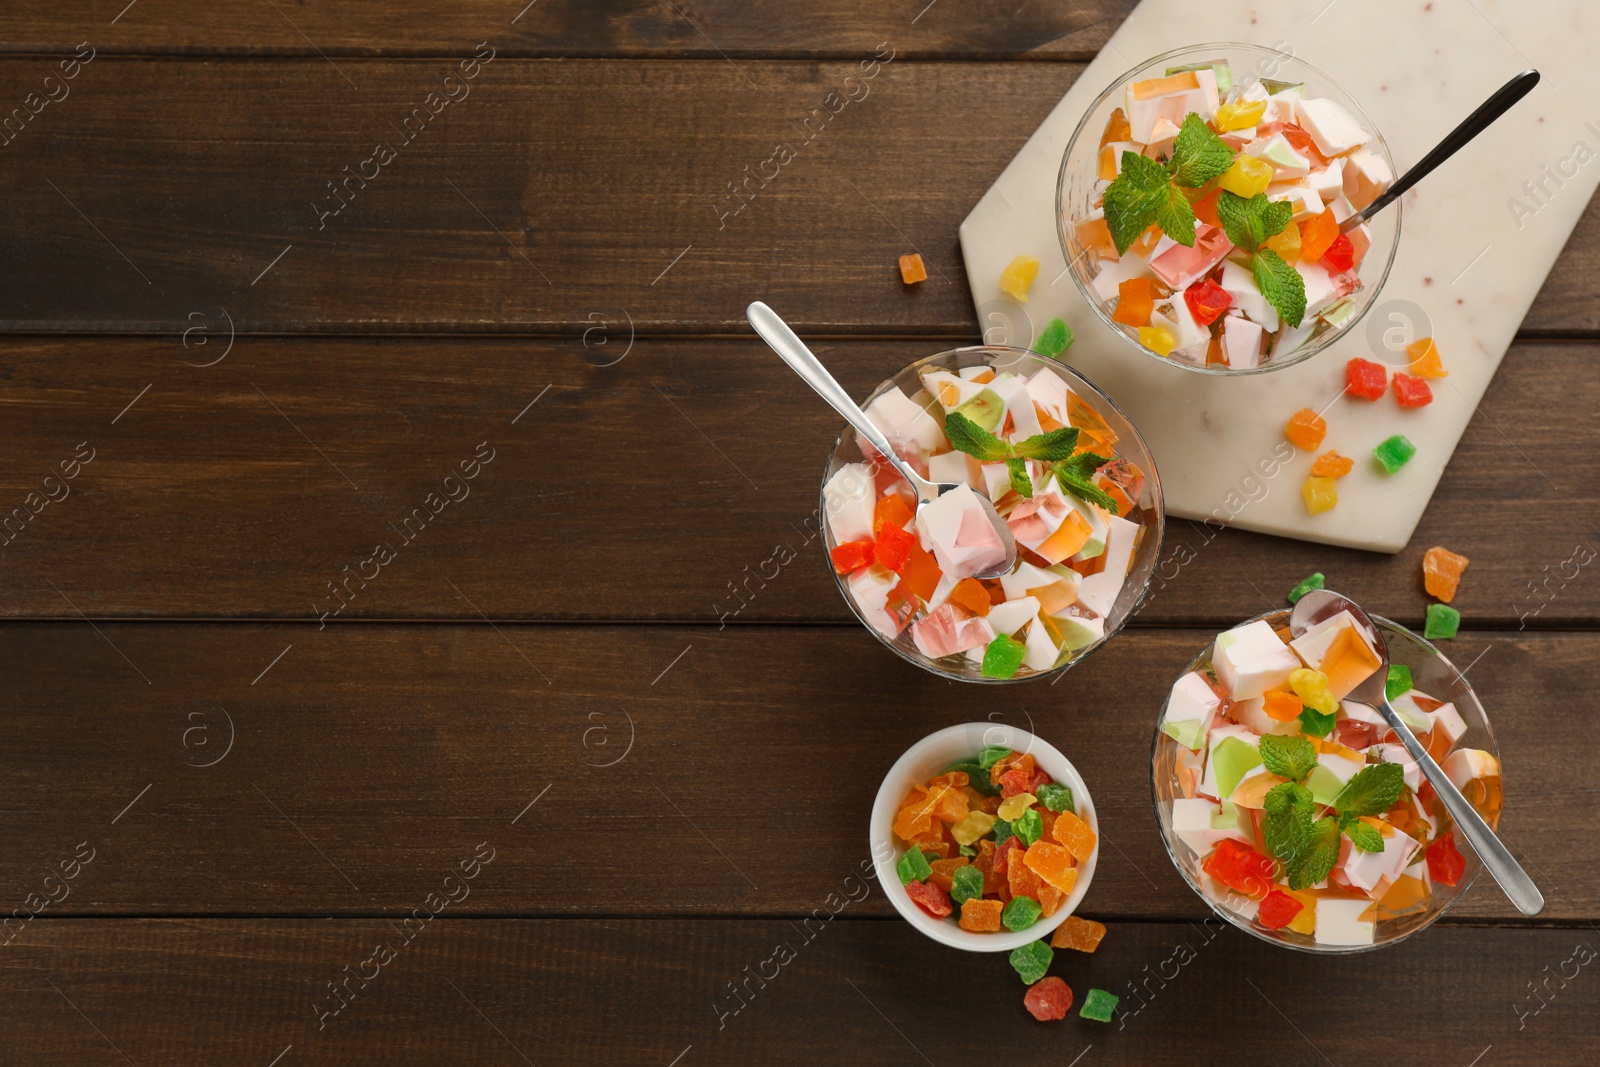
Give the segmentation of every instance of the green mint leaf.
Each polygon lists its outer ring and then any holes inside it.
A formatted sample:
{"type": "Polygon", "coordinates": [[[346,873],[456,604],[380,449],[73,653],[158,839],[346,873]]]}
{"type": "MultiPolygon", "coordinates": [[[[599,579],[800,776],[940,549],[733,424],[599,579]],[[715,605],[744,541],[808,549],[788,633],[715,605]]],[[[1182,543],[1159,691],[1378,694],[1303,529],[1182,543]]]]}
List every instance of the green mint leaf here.
{"type": "Polygon", "coordinates": [[[1162,165],[1134,151],[1124,150],[1121,172],[1105,189],[1103,201],[1105,219],[1120,256],[1156,220],[1160,208],[1171,188],[1170,176],[1162,165]]]}
{"type": "MultiPolygon", "coordinates": [[[[1270,854],[1286,864],[1296,861],[1312,848],[1315,838],[1313,813],[1310,805],[1303,805],[1280,796],[1279,811],[1267,811],[1263,820],[1263,843],[1270,854]]],[[[1274,789],[1297,788],[1288,782],[1274,789]]]]}
{"type": "Polygon", "coordinates": [[[1384,841],[1380,832],[1367,823],[1358,820],[1346,827],[1345,831],[1356,848],[1369,853],[1379,853],[1384,851],[1384,841]]]}
{"type": "Polygon", "coordinates": [[[1276,786],[1265,795],[1264,807],[1268,814],[1282,814],[1293,806],[1300,806],[1309,810],[1315,805],[1311,792],[1305,786],[1291,782],[1284,782],[1276,786]]]}
{"type": "Polygon", "coordinates": [[[1020,458],[1012,457],[1005,460],[1012,489],[1020,495],[1026,498],[1031,498],[1033,494],[1032,482],[1027,469],[1026,461],[1020,458]]]}
{"type": "Polygon", "coordinates": [[[1288,201],[1268,201],[1264,194],[1256,194],[1251,201],[1251,210],[1258,218],[1263,241],[1279,234],[1289,225],[1293,216],[1293,207],[1288,201]]]}
{"type": "Polygon", "coordinates": [[[973,456],[983,462],[998,462],[1010,457],[1010,450],[1006,443],[967,417],[956,412],[946,414],[944,430],[953,448],[973,456]]]}
{"type": "Polygon", "coordinates": [[[1196,239],[1196,218],[1191,201],[1175,186],[1168,186],[1165,197],[1158,207],[1154,221],[1166,235],[1176,242],[1186,247],[1193,247],[1196,239]]]}
{"type": "Polygon", "coordinates": [[[1072,457],[1080,432],[1077,427],[1063,427],[1052,431],[1032,436],[1015,445],[1013,449],[1014,454],[1025,458],[1048,462],[1068,460],[1072,457]]]}
{"type": "Polygon", "coordinates": [[[1336,724],[1336,714],[1323,714],[1311,708],[1303,706],[1299,719],[1304,733],[1310,736],[1325,738],[1332,732],[1336,724]]]}
{"type": "Polygon", "coordinates": [[[1253,215],[1248,207],[1250,200],[1224,189],[1219,196],[1215,209],[1224,231],[1230,242],[1236,247],[1247,252],[1253,252],[1261,239],[1252,227],[1253,215]]]}
{"type": "Polygon", "coordinates": [[[1388,811],[1399,799],[1405,786],[1403,769],[1399,763],[1378,763],[1364,768],[1351,778],[1334,801],[1335,810],[1342,814],[1352,814],[1356,816],[1376,816],[1388,811]]]}
{"type": "Polygon", "coordinates": [[[1250,264],[1254,280],[1261,293],[1291,327],[1299,326],[1304,318],[1306,303],[1304,279],[1272,249],[1259,249],[1251,256],[1250,264]]]}
{"type": "Polygon", "coordinates": [[[1261,738],[1259,749],[1263,764],[1268,771],[1292,782],[1302,781],[1318,764],[1316,747],[1306,738],[1298,735],[1288,736],[1266,735],[1261,738]]]}
{"type": "Polygon", "coordinates": [[[1117,502],[1106,493],[1086,479],[1082,479],[1068,473],[1063,468],[1057,468],[1057,481],[1063,491],[1114,514],[1118,514],[1117,502]]]}
{"type": "Polygon", "coordinates": [[[1337,820],[1329,816],[1316,821],[1309,830],[1309,846],[1284,866],[1290,888],[1296,890],[1307,889],[1326,879],[1337,861],[1340,850],[1340,833],[1337,820]]]}
{"type": "Polygon", "coordinates": [[[1110,458],[1086,451],[1072,456],[1066,459],[1061,468],[1068,476],[1087,483],[1101,467],[1111,462],[1110,458]]]}
{"type": "Polygon", "coordinates": [[[1185,118],[1179,133],[1174,141],[1174,152],[1169,167],[1177,184],[1189,187],[1198,187],[1226,172],[1232,164],[1235,153],[1206,123],[1198,113],[1190,112],[1185,118]]]}

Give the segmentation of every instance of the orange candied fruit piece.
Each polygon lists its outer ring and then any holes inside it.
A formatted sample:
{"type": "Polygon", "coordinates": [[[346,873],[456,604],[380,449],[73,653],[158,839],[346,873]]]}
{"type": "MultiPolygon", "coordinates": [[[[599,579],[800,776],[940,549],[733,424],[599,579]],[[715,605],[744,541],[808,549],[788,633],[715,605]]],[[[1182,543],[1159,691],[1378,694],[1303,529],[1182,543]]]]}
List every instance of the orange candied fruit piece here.
{"type": "Polygon", "coordinates": [[[1041,838],[1028,848],[1023,858],[1025,865],[1044,882],[1067,896],[1072,892],[1077,877],[1076,862],[1071,852],[1062,846],[1050,843],[1041,838]]]}
{"type": "Polygon", "coordinates": [[[1314,451],[1322,442],[1326,434],[1327,426],[1326,421],[1309,408],[1296,411],[1290,418],[1285,429],[1285,435],[1292,444],[1307,452],[1314,451]]]}
{"type": "Polygon", "coordinates": [[[873,526],[873,533],[875,538],[886,525],[904,529],[913,517],[913,510],[898,493],[892,492],[879,499],[875,506],[873,526]]]}
{"type": "Polygon", "coordinates": [[[1066,948],[1088,953],[1094,953],[1108,930],[1104,924],[1073,915],[1066,918],[1053,934],[1051,941],[1051,948],[1066,948]]]}
{"type": "Polygon", "coordinates": [[[1119,283],[1119,299],[1117,307],[1113,314],[1114,321],[1127,325],[1137,327],[1149,325],[1151,313],[1154,305],[1154,298],[1151,279],[1146,278],[1133,278],[1119,283]]]}
{"type": "Polygon", "coordinates": [[[1263,711],[1276,722],[1287,722],[1296,719],[1302,713],[1302,702],[1298,696],[1291,692],[1279,691],[1268,691],[1264,696],[1263,711]]]}
{"type": "Polygon", "coordinates": [[[931,884],[937,885],[948,893],[953,886],[953,875],[956,870],[968,864],[967,857],[958,856],[953,858],[936,860],[930,864],[931,873],[927,880],[931,884]]]}
{"type": "Polygon", "coordinates": [[[1301,260],[1312,264],[1321,258],[1340,235],[1339,226],[1334,218],[1332,209],[1328,208],[1322,213],[1300,222],[1301,235],[1301,260]]]}
{"type": "Polygon", "coordinates": [[[1334,449],[1320,455],[1315,459],[1311,471],[1312,475],[1318,477],[1339,478],[1349,473],[1353,468],[1354,462],[1351,458],[1344,456],[1334,449]]]}
{"type": "Polygon", "coordinates": [[[1454,598],[1463,572],[1469,563],[1469,559],[1436,545],[1426,552],[1423,561],[1424,583],[1427,593],[1448,604],[1454,598]]]}
{"type": "Polygon", "coordinates": [[[954,586],[949,595],[949,600],[962,607],[974,615],[987,617],[992,605],[989,591],[975,578],[968,577],[962,579],[954,586]]]}
{"type": "Polygon", "coordinates": [[[1132,141],[1132,132],[1131,125],[1122,108],[1114,108],[1109,117],[1100,141],[1100,148],[1115,142],[1127,142],[1132,141]]]}
{"type": "Polygon", "coordinates": [[[913,538],[907,559],[901,570],[901,585],[907,592],[925,602],[931,600],[942,577],[942,573],[932,553],[922,547],[919,539],[913,538]]]}
{"type": "Polygon", "coordinates": [[[903,283],[907,285],[915,284],[926,280],[927,274],[921,255],[916,253],[899,257],[899,267],[903,283]]]}
{"type": "Polygon", "coordinates": [[[980,898],[974,897],[962,902],[959,923],[961,929],[976,932],[995,932],[1001,929],[1001,917],[1004,905],[997,899],[980,898]]]}
{"type": "Polygon", "coordinates": [[[1058,814],[1053,830],[1053,835],[1057,841],[1068,848],[1076,860],[1081,863],[1087,862],[1093,856],[1097,839],[1093,829],[1073,812],[1064,811],[1058,814]]]}
{"type": "Polygon", "coordinates": [[[1432,338],[1428,337],[1417,340],[1406,346],[1407,355],[1411,357],[1410,374],[1426,378],[1440,378],[1448,376],[1448,372],[1443,367],[1438,350],[1432,338]]]}

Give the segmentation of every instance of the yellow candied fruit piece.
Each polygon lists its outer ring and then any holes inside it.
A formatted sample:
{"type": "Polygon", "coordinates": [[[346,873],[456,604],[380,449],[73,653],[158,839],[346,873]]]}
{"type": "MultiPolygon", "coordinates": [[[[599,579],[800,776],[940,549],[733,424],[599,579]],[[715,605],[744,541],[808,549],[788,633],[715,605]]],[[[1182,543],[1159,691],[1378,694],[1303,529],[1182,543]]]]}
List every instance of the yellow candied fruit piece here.
{"type": "Polygon", "coordinates": [[[1298,668],[1291,672],[1288,679],[1290,687],[1301,700],[1304,705],[1325,715],[1335,714],[1339,706],[1338,700],[1333,697],[1328,687],[1328,677],[1324,672],[1303,668],[1298,668]]]}
{"type": "Polygon", "coordinates": [[[992,830],[995,820],[995,816],[973,808],[965,818],[950,827],[951,836],[960,844],[970,846],[992,830]]]}
{"type": "Polygon", "coordinates": [[[1301,248],[1301,238],[1299,226],[1296,222],[1290,221],[1286,227],[1276,235],[1266,240],[1265,245],[1278,253],[1286,262],[1292,263],[1298,258],[1301,248]]]}
{"type": "Polygon", "coordinates": [[[1229,132],[1253,127],[1258,123],[1266,108],[1266,101],[1250,101],[1220,105],[1216,113],[1216,124],[1219,132],[1229,132]]]}
{"type": "Polygon", "coordinates": [[[1334,479],[1327,477],[1312,476],[1307,478],[1303,486],[1303,496],[1308,513],[1315,515],[1331,510],[1338,502],[1337,488],[1334,479]]]}
{"type": "Polygon", "coordinates": [[[1252,156],[1241,154],[1236,157],[1232,167],[1219,178],[1219,187],[1249,199],[1258,193],[1265,193],[1275,172],[1272,164],[1252,156]]]}
{"type": "Polygon", "coordinates": [[[1037,802],[1037,798],[1032,793],[1021,793],[1004,800],[998,808],[998,817],[1008,822],[1013,822],[1037,802]]]}
{"type": "Polygon", "coordinates": [[[1027,302],[1027,294],[1039,272],[1039,260],[1030,256],[1017,256],[1004,270],[1000,278],[1000,288],[1021,303],[1027,302]]]}
{"type": "Polygon", "coordinates": [[[1139,340],[1141,344],[1164,357],[1169,355],[1176,346],[1176,337],[1172,332],[1162,327],[1150,326],[1139,327],[1139,340]]]}
{"type": "Polygon", "coordinates": [[[1278,888],[1301,902],[1304,908],[1290,921],[1287,928],[1302,935],[1310,936],[1314,934],[1316,913],[1317,895],[1314,890],[1296,890],[1280,885],[1278,888]]]}

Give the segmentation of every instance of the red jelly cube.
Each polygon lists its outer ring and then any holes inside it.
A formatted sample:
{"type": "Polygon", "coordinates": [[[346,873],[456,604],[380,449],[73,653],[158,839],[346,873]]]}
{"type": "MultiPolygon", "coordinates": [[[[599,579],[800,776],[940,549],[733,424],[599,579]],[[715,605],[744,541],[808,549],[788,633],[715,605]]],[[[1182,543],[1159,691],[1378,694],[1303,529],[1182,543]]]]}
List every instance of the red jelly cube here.
{"type": "Polygon", "coordinates": [[[1432,402],[1433,398],[1430,385],[1425,378],[1404,373],[1396,372],[1393,379],[1394,392],[1400,406],[1404,408],[1412,408],[1424,406],[1432,402]]]}
{"type": "Polygon", "coordinates": [[[1352,395],[1369,400],[1377,400],[1383,396],[1387,387],[1387,373],[1382,365],[1360,358],[1353,358],[1347,362],[1346,375],[1346,391],[1352,395]]]}
{"type": "Polygon", "coordinates": [[[1202,868],[1214,878],[1238,892],[1257,900],[1266,896],[1271,887],[1275,866],[1274,861],[1235,839],[1223,839],[1217,843],[1213,851],[1202,864],[1202,868]]]}
{"type": "Polygon", "coordinates": [[[862,540],[844,543],[834,548],[830,554],[836,572],[842,574],[850,574],[872,563],[874,559],[874,542],[862,540]]]}
{"type": "Polygon", "coordinates": [[[1456,885],[1464,871],[1465,861],[1455,845],[1453,830],[1436,840],[1428,847],[1426,857],[1430,875],[1435,882],[1452,887],[1456,885]]]}
{"type": "Polygon", "coordinates": [[[911,899],[928,914],[936,918],[944,918],[950,916],[953,911],[952,903],[947,893],[937,886],[919,881],[913,881],[905,885],[906,892],[911,899]]]}
{"type": "Polygon", "coordinates": [[[1258,919],[1262,926],[1272,930],[1281,929],[1294,919],[1303,909],[1304,905],[1301,901],[1277,888],[1273,888],[1259,904],[1258,919]]]}
{"type": "Polygon", "coordinates": [[[1352,243],[1347,235],[1341,233],[1328,248],[1322,257],[1322,262],[1336,272],[1343,272],[1351,269],[1354,262],[1354,251],[1352,243]]]}
{"type": "Polygon", "coordinates": [[[898,526],[886,525],[879,530],[874,554],[877,562],[892,571],[899,573],[905,565],[916,537],[898,526]]]}
{"type": "Polygon", "coordinates": [[[1194,318],[1202,325],[1210,325],[1232,305],[1232,296],[1214,280],[1208,278],[1185,289],[1184,298],[1194,318]]]}
{"type": "Polygon", "coordinates": [[[1037,1021],[1052,1021],[1064,1018],[1073,1003],[1073,994],[1069,986],[1060,977],[1048,976],[1031,985],[1025,995],[1025,1006],[1037,1021]]]}

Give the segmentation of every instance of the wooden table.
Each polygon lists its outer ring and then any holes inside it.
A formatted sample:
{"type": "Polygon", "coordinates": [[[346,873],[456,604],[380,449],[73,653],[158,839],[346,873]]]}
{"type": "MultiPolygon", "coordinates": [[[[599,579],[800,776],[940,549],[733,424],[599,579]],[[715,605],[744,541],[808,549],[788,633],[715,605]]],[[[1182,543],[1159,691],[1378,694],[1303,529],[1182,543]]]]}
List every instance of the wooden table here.
{"type": "Polygon", "coordinates": [[[989,690],[944,683],[891,657],[846,614],[807,522],[836,419],[751,337],[741,309],[757,296],[779,305],[858,396],[911,359],[978,337],[954,234],[959,221],[1131,5],[1125,0],[1008,5],[702,0],[252,2],[13,0],[0,13],[0,196],[5,344],[0,400],[4,734],[0,1060],[7,1064],[911,1063],[1007,1062],[1593,1064],[1600,1034],[1592,679],[1600,645],[1596,550],[1600,209],[1587,213],[1460,446],[1411,548],[1392,559],[1174,523],[1168,549],[1186,548],[1130,628],[1058,685],[989,690]],[[1473,558],[1458,601],[1467,626],[1451,647],[1489,706],[1507,762],[1506,836],[1549,894],[1546,914],[1528,922],[1482,882],[1433,930],[1384,952],[1331,960],[1272,950],[1210,919],[1156,838],[1145,769],[1155,710],[1175,672],[1214,629],[1264,609],[1314,568],[1385,616],[1421,623],[1420,554],[1436,543],[1473,558]],[[862,873],[869,802],[892,759],[928,731],[990,714],[1035,728],[1078,760],[1098,798],[1106,848],[1085,911],[1112,927],[1100,953],[1056,963],[1079,995],[1096,985],[1124,996],[1119,1023],[1034,1024],[1004,958],[959,956],[913,933],[862,873]],[[903,288],[894,261],[919,249],[930,281],[903,288]],[[822,128],[803,121],[833,93],[856,95],[822,128]],[[775,144],[795,150],[772,177],[775,144]]]}

